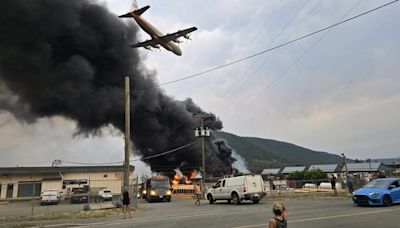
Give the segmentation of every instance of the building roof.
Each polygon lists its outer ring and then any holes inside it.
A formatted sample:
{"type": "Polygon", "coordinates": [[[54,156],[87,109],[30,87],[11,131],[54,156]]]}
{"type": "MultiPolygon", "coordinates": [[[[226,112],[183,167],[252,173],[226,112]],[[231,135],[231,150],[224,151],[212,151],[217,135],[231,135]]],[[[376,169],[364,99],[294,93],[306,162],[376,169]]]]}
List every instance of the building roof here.
{"type": "MultiPolygon", "coordinates": [[[[350,172],[373,172],[382,171],[386,169],[388,169],[381,164],[383,163],[377,162],[373,162],[369,163],[348,163],[347,166],[347,171],[350,172]]],[[[346,167],[344,167],[343,166],[342,171],[346,171],[346,167]]]]}
{"type": "Polygon", "coordinates": [[[395,165],[400,164],[400,158],[388,158],[386,159],[372,159],[372,161],[376,162],[380,162],[385,165],[390,166],[391,166],[395,165]]]}
{"type": "Polygon", "coordinates": [[[327,173],[331,173],[340,171],[339,165],[337,164],[325,164],[321,165],[311,165],[309,169],[310,170],[315,169],[319,169],[324,172],[327,173]]]}
{"type": "Polygon", "coordinates": [[[297,166],[295,167],[286,167],[280,172],[283,174],[288,174],[296,171],[300,171],[300,172],[304,171],[306,167],[304,166],[297,166]]]}
{"type": "Polygon", "coordinates": [[[261,174],[263,175],[272,174],[279,174],[279,173],[281,169],[282,168],[274,168],[272,169],[264,169],[261,174]]]}
{"type": "MultiPolygon", "coordinates": [[[[120,166],[70,166],[48,167],[0,167],[0,175],[21,174],[38,174],[63,173],[67,173],[90,172],[123,172],[123,166],[119,165],[120,166]]],[[[134,168],[135,167],[131,165],[130,168],[132,172],[134,168]]]]}

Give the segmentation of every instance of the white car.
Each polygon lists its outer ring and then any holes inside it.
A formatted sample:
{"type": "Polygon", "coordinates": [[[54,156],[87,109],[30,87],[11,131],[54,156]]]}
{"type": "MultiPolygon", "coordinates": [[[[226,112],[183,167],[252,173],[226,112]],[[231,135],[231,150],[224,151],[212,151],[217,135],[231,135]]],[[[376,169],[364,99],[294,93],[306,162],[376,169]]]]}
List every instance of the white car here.
{"type": "Polygon", "coordinates": [[[107,189],[103,189],[99,191],[99,196],[105,201],[111,201],[113,197],[111,190],[107,189]]]}
{"type": "Polygon", "coordinates": [[[216,184],[212,186],[212,188],[207,190],[207,198],[212,205],[216,200],[226,200],[230,203],[233,202],[233,204],[240,204],[241,201],[246,200],[251,200],[255,203],[257,203],[266,195],[264,187],[264,183],[262,177],[259,175],[244,175],[246,176],[241,176],[229,178],[225,178],[218,180],[216,184]]]}
{"type": "Polygon", "coordinates": [[[41,205],[48,204],[58,204],[60,200],[60,195],[58,191],[59,190],[50,189],[48,190],[44,190],[46,191],[41,192],[41,205]]]}

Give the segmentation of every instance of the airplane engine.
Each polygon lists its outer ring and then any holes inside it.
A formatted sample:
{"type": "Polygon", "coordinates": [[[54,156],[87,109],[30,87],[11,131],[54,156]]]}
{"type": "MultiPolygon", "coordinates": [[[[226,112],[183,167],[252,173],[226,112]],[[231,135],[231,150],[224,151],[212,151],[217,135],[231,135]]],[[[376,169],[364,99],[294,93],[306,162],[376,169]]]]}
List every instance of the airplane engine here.
{"type": "Polygon", "coordinates": [[[152,45],[153,48],[155,48],[159,49],[160,47],[160,45],[158,44],[152,45]]]}

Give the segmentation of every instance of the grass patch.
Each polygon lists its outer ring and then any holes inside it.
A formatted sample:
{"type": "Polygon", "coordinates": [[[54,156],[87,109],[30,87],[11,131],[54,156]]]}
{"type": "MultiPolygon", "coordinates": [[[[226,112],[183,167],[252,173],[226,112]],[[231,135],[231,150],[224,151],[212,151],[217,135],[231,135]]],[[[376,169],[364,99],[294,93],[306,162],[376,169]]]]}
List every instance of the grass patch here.
{"type": "MultiPolygon", "coordinates": [[[[12,222],[16,221],[20,222],[27,221],[31,222],[35,221],[58,220],[74,218],[75,219],[81,219],[96,218],[110,216],[118,215],[122,215],[122,210],[119,208],[115,209],[109,209],[90,211],[69,212],[61,213],[50,213],[42,214],[31,216],[14,216],[0,217],[0,222],[12,222]]],[[[132,212],[136,211],[133,209],[131,209],[131,213],[132,212]]]]}

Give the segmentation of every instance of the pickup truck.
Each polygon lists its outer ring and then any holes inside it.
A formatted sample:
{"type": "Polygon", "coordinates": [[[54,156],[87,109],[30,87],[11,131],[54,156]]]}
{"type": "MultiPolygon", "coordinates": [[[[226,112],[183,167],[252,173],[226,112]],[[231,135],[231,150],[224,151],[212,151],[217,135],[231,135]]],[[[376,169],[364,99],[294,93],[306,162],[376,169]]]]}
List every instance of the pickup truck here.
{"type": "Polygon", "coordinates": [[[211,204],[218,200],[227,200],[228,203],[239,204],[244,200],[250,200],[254,202],[254,203],[258,203],[262,198],[266,196],[263,179],[260,175],[246,175],[234,177],[219,179],[217,183],[207,190],[207,198],[211,204]]]}
{"type": "Polygon", "coordinates": [[[85,186],[86,187],[77,187],[72,189],[72,192],[71,196],[70,201],[71,204],[76,203],[88,203],[89,197],[89,188],[85,186]]]}
{"type": "Polygon", "coordinates": [[[41,205],[50,204],[58,204],[60,199],[60,195],[58,191],[59,190],[48,189],[50,190],[46,190],[42,192],[41,193],[41,205]]]}

